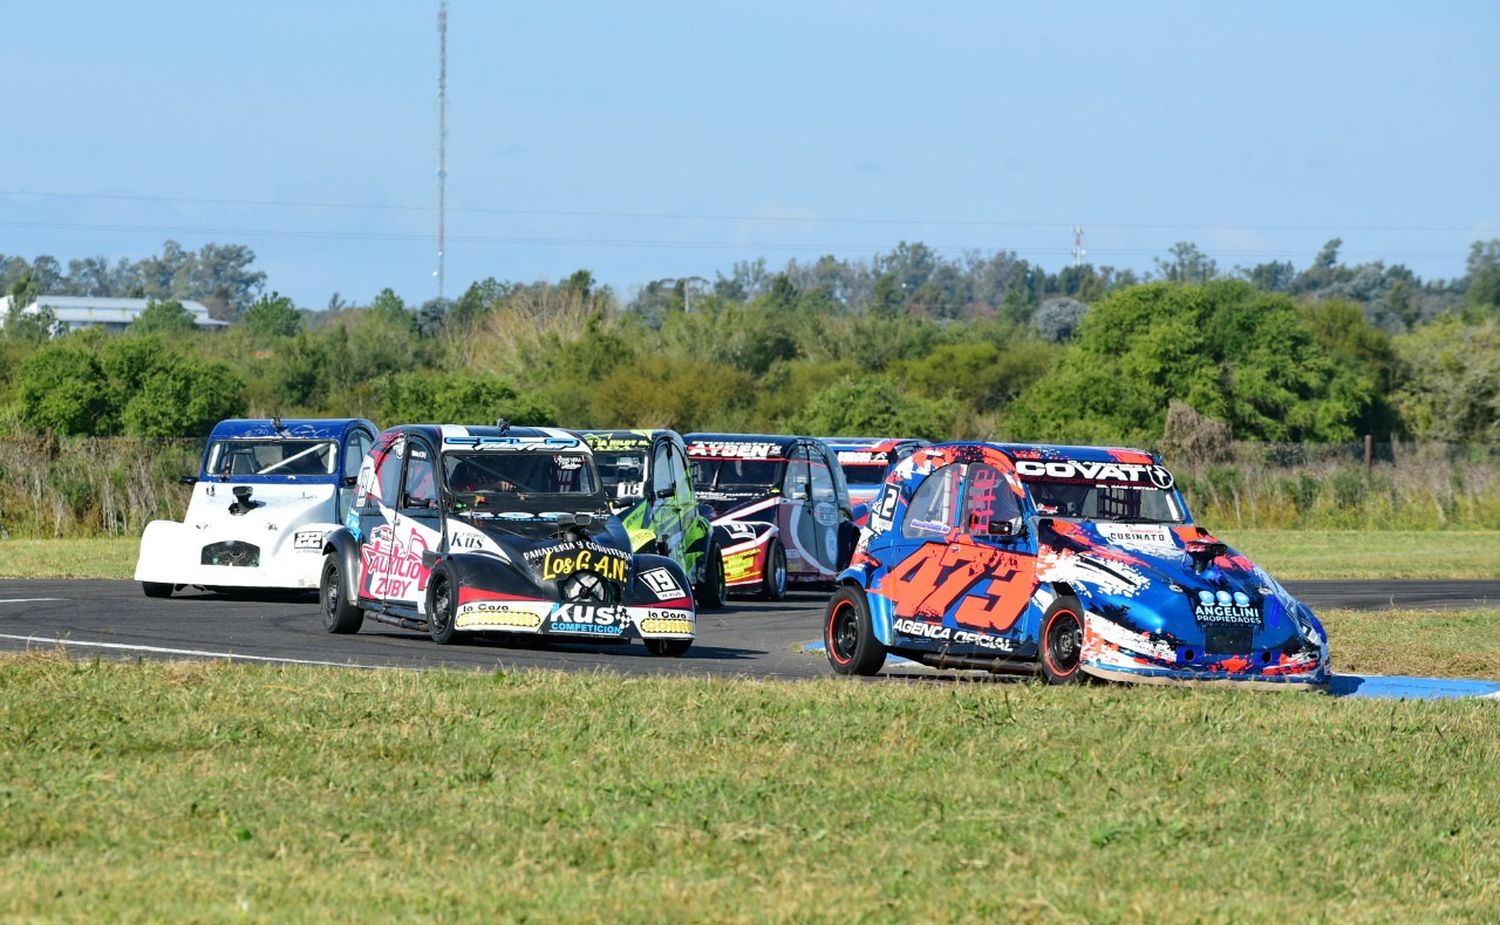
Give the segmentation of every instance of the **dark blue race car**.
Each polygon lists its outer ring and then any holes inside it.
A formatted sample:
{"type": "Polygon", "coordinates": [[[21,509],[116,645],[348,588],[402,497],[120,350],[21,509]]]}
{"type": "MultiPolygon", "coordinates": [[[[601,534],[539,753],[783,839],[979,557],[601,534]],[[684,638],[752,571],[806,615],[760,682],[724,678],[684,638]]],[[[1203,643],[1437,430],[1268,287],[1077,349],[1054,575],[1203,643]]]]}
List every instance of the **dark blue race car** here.
{"type": "Polygon", "coordinates": [[[1211,681],[1282,687],[1324,686],[1329,677],[1329,652],[1323,628],[1313,613],[1260,568],[1193,523],[1171,473],[1151,453],[1114,448],[953,443],[918,450],[896,468],[872,504],[870,521],[825,613],[825,646],[831,666],[839,673],[874,674],[890,652],[931,666],[999,670],[1040,668],[1050,682],[1063,683],[1090,676],[1125,681],[1211,681]]]}

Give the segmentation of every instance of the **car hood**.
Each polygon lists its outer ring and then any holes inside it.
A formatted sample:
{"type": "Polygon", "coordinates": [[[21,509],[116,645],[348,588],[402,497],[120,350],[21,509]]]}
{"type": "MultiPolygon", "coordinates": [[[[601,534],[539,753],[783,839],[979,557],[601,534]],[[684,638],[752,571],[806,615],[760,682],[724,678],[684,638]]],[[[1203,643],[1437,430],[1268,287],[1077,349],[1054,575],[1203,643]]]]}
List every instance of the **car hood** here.
{"type": "Polygon", "coordinates": [[[593,571],[622,584],[629,582],[633,569],[632,542],[618,517],[593,515],[586,523],[577,523],[590,515],[550,512],[535,515],[508,512],[494,515],[482,514],[453,515],[452,520],[461,527],[450,531],[450,543],[458,550],[489,551],[526,568],[537,581],[552,581],[577,571],[593,571]],[[484,545],[470,545],[464,538],[472,535],[468,527],[483,537],[484,545]]]}
{"type": "Polygon", "coordinates": [[[1147,525],[1043,520],[1038,527],[1037,579],[1043,582],[1062,582],[1077,590],[1089,609],[1138,632],[1201,643],[1206,627],[1253,626],[1256,637],[1265,640],[1322,637],[1313,615],[1257,565],[1198,526],[1188,525],[1147,525]]]}

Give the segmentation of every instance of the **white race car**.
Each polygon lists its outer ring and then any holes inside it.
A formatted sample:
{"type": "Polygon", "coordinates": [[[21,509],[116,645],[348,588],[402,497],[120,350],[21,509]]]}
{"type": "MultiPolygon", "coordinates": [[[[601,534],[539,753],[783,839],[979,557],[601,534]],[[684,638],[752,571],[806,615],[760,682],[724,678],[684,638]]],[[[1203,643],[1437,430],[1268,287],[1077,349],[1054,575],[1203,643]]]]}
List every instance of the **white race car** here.
{"type": "Polygon", "coordinates": [[[167,597],[181,587],[314,590],[319,586],[324,536],[344,521],[363,459],[379,430],[364,419],[274,420],[229,420],[218,423],[209,437],[198,475],[183,478],[194,487],[184,522],[152,521],[143,532],[135,577],[148,597],[167,597]]]}

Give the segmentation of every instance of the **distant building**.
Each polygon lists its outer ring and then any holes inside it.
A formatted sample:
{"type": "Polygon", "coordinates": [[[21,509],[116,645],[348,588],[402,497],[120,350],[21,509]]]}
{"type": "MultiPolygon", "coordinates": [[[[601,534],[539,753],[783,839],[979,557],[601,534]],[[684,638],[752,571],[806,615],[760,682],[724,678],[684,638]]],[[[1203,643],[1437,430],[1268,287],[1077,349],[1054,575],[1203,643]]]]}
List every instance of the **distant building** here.
{"type": "MultiPolygon", "coordinates": [[[[35,315],[44,307],[51,311],[56,321],[58,334],[93,326],[110,331],[124,331],[154,301],[170,301],[126,298],[44,295],[20,311],[24,315],[35,315]]],[[[229,326],[227,322],[212,319],[206,306],[197,301],[177,300],[193,318],[195,325],[200,328],[218,329],[229,326]]],[[[0,297],[0,320],[9,315],[12,296],[0,297]]]]}

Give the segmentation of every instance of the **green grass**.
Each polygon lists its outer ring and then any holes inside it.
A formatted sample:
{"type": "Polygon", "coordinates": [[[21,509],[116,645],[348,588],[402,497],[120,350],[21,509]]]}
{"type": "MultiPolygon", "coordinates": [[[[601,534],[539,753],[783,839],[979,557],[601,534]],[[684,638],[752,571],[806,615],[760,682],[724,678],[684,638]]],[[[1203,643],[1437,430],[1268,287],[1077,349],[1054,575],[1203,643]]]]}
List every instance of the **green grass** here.
{"type": "Polygon", "coordinates": [[[542,673],[490,674],[72,662],[34,655],[0,661],[0,918],[300,921],[390,919],[502,921],[1492,921],[1500,896],[1500,730],[1495,703],[1338,701],[1315,695],[1108,687],[1052,689],[1033,684],[765,683],[542,673]]]}
{"type": "Polygon", "coordinates": [[[1223,540],[1238,549],[1280,579],[1500,579],[1500,531],[1486,530],[1416,531],[1252,530],[1250,529],[1213,531],[1223,540]]]}
{"type": "Polygon", "coordinates": [[[128,579],[133,575],[140,545],[139,537],[102,537],[78,539],[0,539],[0,578],[19,578],[36,579],[59,578],[128,579]]]}
{"type": "Polygon", "coordinates": [[[1398,674],[1419,676],[1500,679],[1500,609],[1438,611],[1400,610],[1367,611],[1345,610],[1320,611],[1318,615],[1328,635],[1334,670],[1340,673],[1367,674],[1398,674]]]}
{"type": "MultiPolygon", "coordinates": [[[[1500,578],[1500,531],[1309,531],[1245,529],[1219,532],[1222,538],[1283,579],[1417,579],[1422,578],[1483,579],[1500,578]]],[[[133,573],[139,545],[138,537],[43,540],[0,540],[0,578],[129,578],[133,573]]]]}

